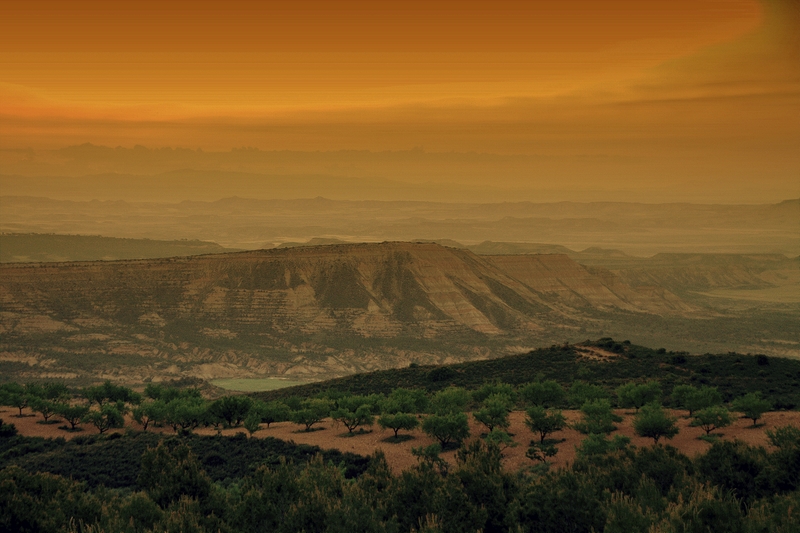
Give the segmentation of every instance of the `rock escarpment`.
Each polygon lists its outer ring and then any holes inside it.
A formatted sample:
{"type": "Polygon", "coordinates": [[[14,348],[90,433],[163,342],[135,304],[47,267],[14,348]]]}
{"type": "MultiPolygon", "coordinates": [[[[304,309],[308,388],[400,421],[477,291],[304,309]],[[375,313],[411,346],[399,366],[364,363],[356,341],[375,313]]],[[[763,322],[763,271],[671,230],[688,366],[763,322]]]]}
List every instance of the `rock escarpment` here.
{"type": "MultiPolygon", "coordinates": [[[[23,346],[53,354],[74,347],[103,354],[134,354],[191,364],[225,364],[250,367],[253,372],[284,373],[299,368],[305,373],[343,373],[408,363],[408,357],[382,359],[380,348],[365,353],[364,346],[380,346],[396,354],[382,339],[449,340],[482,336],[489,338],[531,335],[605,310],[657,314],[687,313],[692,308],[667,291],[636,291],[607,271],[590,271],[563,255],[483,256],[435,244],[383,243],[323,246],[151,260],[3,265],[0,269],[0,329],[6,354],[23,346]]],[[[410,359],[428,363],[443,360],[427,347],[410,359]]],[[[457,358],[485,356],[478,352],[457,358]]]]}

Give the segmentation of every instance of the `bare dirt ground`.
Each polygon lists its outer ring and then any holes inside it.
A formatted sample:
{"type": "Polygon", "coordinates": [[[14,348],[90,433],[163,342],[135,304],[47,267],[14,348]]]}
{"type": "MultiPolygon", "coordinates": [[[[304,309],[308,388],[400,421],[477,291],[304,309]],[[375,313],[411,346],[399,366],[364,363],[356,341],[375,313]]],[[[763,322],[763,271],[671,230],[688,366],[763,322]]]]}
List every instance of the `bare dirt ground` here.
{"type": "Polygon", "coordinates": [[[575,350],[581,357],[595,361],[606,362],[619,357],[620,355],[594,346],[575,346],[575,350]]]}
{"type": "MultiPolygon", "coordinates": [[[[368,432],[347,437],[347,428],[327,418],[310,432],[304,431],[302,426],[289,422],[274,423],[268,430],[264,424],[254,438],[269,437],[353,453],[368,455],[381,449],[391,467],[396,473],[416,464],[417,460],[411,453],[411,448],[432,444],[436,441],[418,430],[399,433],[412,435],[413,439],[396,444],[383,441],[394,434],[391,430],[383,430],[375,424],[368,432]]],[[[800,428],[800,412],[789,412],[781,411],[766,413],[754,429],[750,419],[736,419],[733,426],[713,431],[725,440],[740,440],[752,445],[770,446],[765,431],[790,424],[800,428]]],[[[57,428],[64,423],[40,425],[41,416],[30,416],[30,410],[23,410],[28,416],[17,418],[18,409],[0,408],[0,417],[7,423],[14,423],[22,436],[63,437],[68,440],[78,435],[94,434],[98,432],[92,425],[82,424],[83,431],[74,433],[57,428]]],[[[504,465],[512,471],[535,464],[524,455],[530,442],[535,436],[524,424],[525,412],[516,411],[511,413],[511,424],[509,431],[519,446],[504,450],[504,465]]],[[[678,417],[679,434],[666,442],[690,457],[706,451],[711,445],[697,438],[705,433],[701,428],[690,427],[685,411],[672,411],[673,415],[678,417]]],[[[551,460],[554,467],[564,467],[575,460],[575,448],[584,436],[572,429],[565,429],[550,437],[565,440],[558,445],[558,454],[551,460]]],[[[630,437],[633,445],[640,447],[653,445],[653,440],[635,436],[632,426],[633,413],[625,410],[616,410],[624,419],[612,435],[619,434],[630,437]]],[[[487,429],[470,418],[471,433],[474,440],[487,429]]],[[[581,417],[578,411],[564,411],[567,420],[572,423],[581,417]]],[[[195,433],[213,436],[217,432],[211,428],[198,428],[195,433]]],[[[222,435],[233,435],[240,432],[246,432],[243,428],[221,430],[222,435]]],[[[455,463],[455,451],[447,451],[441,456],[450,462],[455,463]]],[[[123,432],[130,428],[139,429],[138,424],[128,420],[126,429],[111,430],[111,432],[123,432]]],[[[172,434],[172,428],[155,428],[148,430],[172,434]]]]}

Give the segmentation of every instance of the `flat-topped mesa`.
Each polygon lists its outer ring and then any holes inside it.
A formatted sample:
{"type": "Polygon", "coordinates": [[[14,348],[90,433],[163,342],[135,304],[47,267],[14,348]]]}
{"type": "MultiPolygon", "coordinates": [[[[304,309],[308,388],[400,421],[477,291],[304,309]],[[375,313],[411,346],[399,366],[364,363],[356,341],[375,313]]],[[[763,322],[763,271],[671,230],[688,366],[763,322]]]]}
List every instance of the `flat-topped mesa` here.
{"type": "Polygon", "coordinates": [[[536,330],[549,323],[593,309],[610,309],[659,314],[685,311],[688,307],[670,293],[636,292],[609,272],[591,272],[565,255],[482,256],[432,243],[385,242],[290,248],[164,259],[105,262],[78,262],[0,266],[0,305],[5,313],[0,320],[7,331],[15,329],[15,321],[26,316],[47,316],[66,323],[78,318],[98,318],[126,324],[166,324],[177,321],[202,328],[211,323],[235,333],[239,327],[256,325],[273,334],[335,330],[366,336],[394,336],[401,332],[428,336],[464,327],[485,334],[536,330]]]}

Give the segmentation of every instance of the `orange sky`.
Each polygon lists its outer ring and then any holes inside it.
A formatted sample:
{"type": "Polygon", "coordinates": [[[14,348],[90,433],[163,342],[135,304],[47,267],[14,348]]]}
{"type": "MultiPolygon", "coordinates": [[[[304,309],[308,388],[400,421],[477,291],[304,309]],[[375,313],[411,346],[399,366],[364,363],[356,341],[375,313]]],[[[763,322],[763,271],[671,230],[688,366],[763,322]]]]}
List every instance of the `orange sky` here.
{"type": "MultiPolygon", "coordinates": [[[[622,185],[647,179],[647,161],[655,167],[679,160],[687,163],[675,171],[676,184],[697,179],[708,192],[728,179],[752,187],[773,187],[778,195],[800,193],[800,6],[798,0],[605,0],[394,2],[232,2],[4,2],[0,8],[0,148],[54,148],[87,142],[103,145],[185,146],[215,151],[250,145],[265,150],[403,150],[422,145],[427,151],[474,151],[507,154],[603,156],[637,162],[603,171],[622,185]]],[[[551,172],[550,178],[563,178],[576,187],[595,178],[588,169],[551,172]]]]}

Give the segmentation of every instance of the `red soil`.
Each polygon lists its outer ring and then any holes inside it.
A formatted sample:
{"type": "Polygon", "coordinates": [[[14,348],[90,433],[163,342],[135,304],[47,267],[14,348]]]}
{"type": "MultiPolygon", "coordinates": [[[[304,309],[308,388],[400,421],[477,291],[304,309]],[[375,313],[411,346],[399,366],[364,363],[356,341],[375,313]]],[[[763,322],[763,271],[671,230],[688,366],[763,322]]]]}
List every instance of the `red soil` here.
{"type": "MultiPolygon", "coordinates": [[[[305,433],[302,426],[289,422],[274,423],[268,430],[265,425],[255,434],[256,438],[269,436],[289,441],[314,445],[327,449],[334,448],[346,452],[368,455],[379,449],[383,451],[390,466],[397,472],[416,464],[417,460],[411,453],[411,447],[428,446],[436,441],[418,430],[400,433],[410,434],[414,439],[395,444],[382,441],[394,434],[391,430],[383,430],[376,425],[366,433],[346,437],[346,427],[327,419],[313,427],[322,429],[305,433]]],[[[732,426],[714,431],[725,440],[738,439],[752,445],[769,446],[766,431],[773,428],[788,425],[800,426],[800,412],[771,412],[765,414],[755,429],[749,419],[737,419],[732,426]]],[[[31,416],[30,410],[23,411],[29,416],[17,418],[18,409],[0,408],[0,417],[7,423],[14,423],[22,436],[63,437],[68,440],[78,435],[98,433],[92,425],[82,424],[83,432],[74,433],[58,429],[62,422],[47,425],[39,424],[40,416],[31,416]]],[[[511,412],[511,424],[509,431],[519,446],[504,450],[504,465],[513,470],[535,464],[524,455],[534,435],[524,424],[524,412],[511,412]]],[[[673,415],[678,416],[678,424],[680,431],[676,437],[666,442],[690,457],[709,449],[710,444],[697,438],[704,434],[703,429],[689,427],[685,411],[673,411],[673,415]]],[[[575,460],[575,448],[584,436],[575,430],[568,429],[555,433],[552,438],[565,440],[558,445],[558,453],[553,459],[554,466],[563,467],[575,460]]],[[[635,436],[632,426],[633,414],[619,409],[617,413],[625,418],[615,433],[630,437],[633,445],[640,447],[652,445],[652,440],[635,436]]],[[[472,439],[485,432],[485,428],[470,419],[472,439]]],[[[577,420],[580,415],[577,411],[563,411],[569,422],[577,420]]],[[[212,435],[217,432],[209,428],[198,428],[197,434],[212,435]]],[[[222,430],[224,436],[246,431],[242,428],[222,430]]],[[[454,462],[454,450],[442,454],[447,461],[454,462]]],[[[148,430],[172,434],[171,428],[156,428],[148,430]]],[[[137,423],[127,420],[128,427],[139,428],[137,423]]],[[[124,432],[126,429],[117,429],[110,432],[124,432]]]]}

